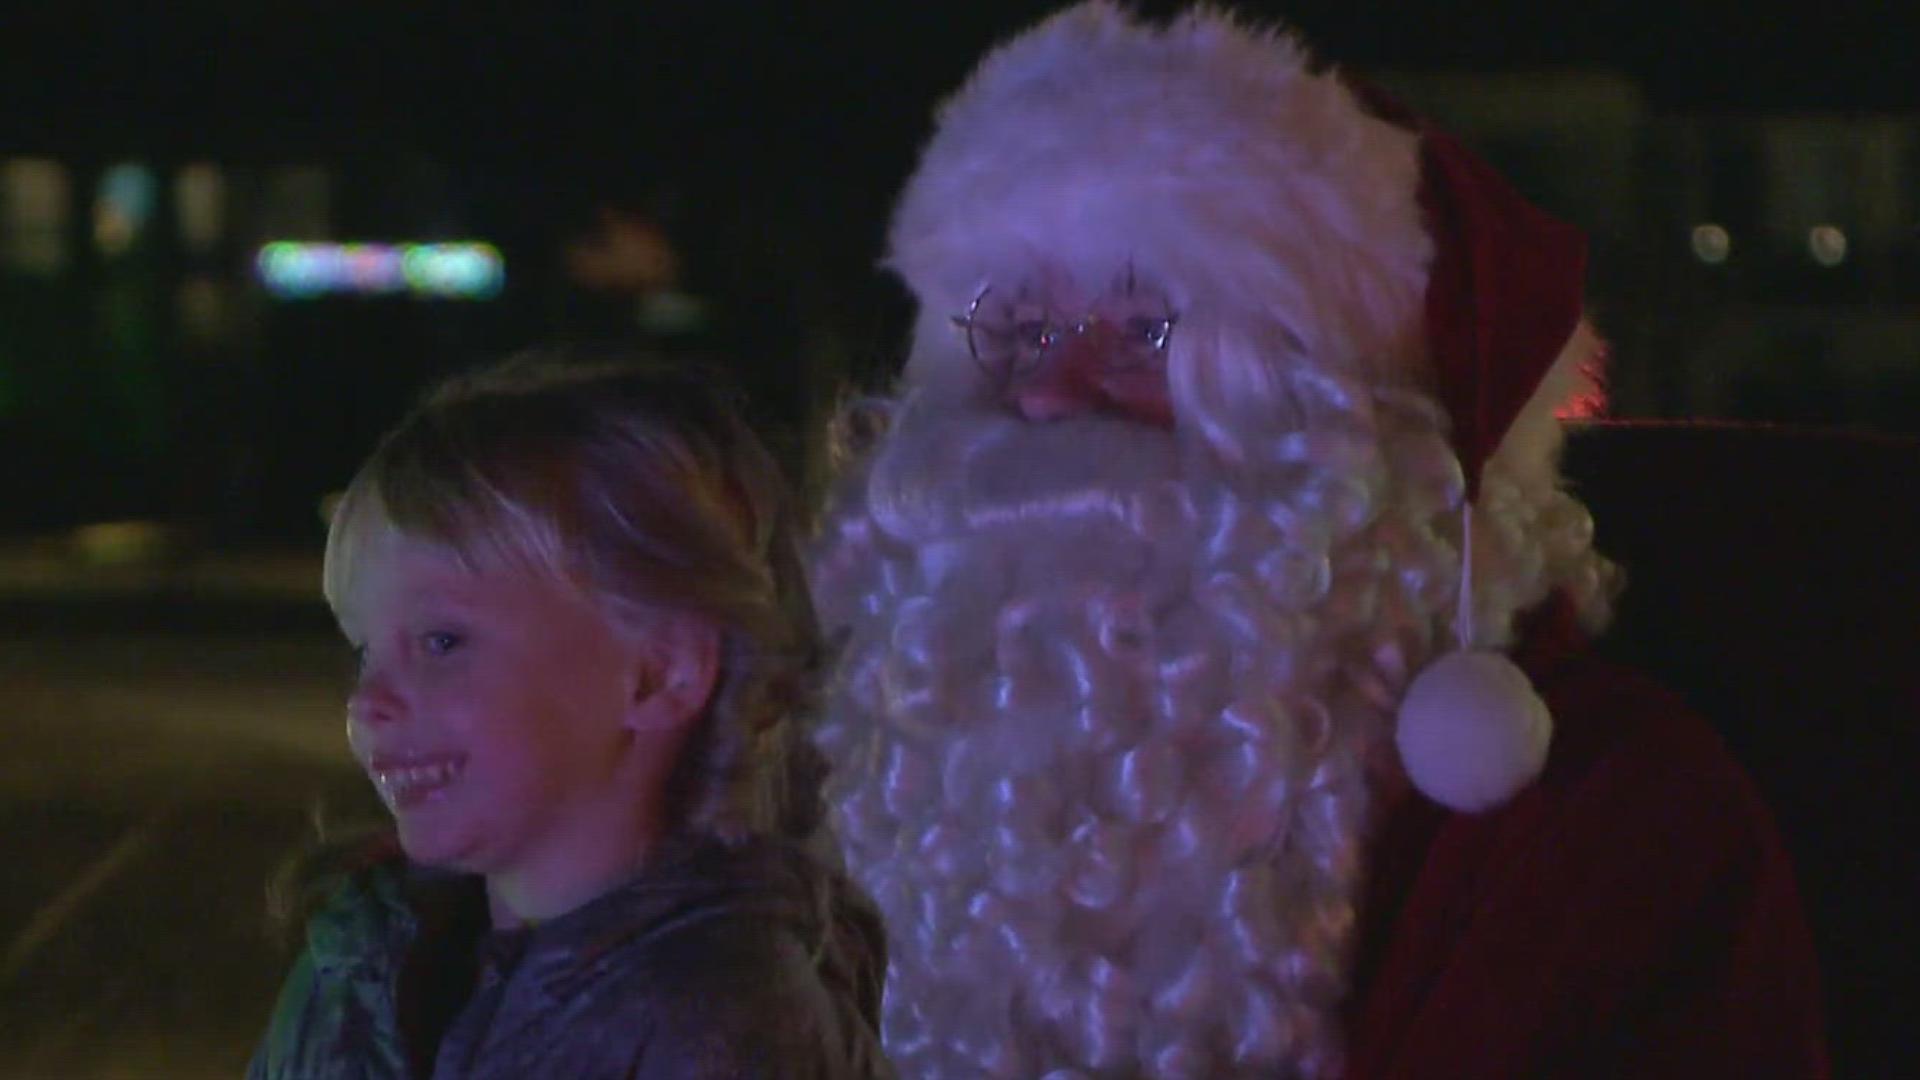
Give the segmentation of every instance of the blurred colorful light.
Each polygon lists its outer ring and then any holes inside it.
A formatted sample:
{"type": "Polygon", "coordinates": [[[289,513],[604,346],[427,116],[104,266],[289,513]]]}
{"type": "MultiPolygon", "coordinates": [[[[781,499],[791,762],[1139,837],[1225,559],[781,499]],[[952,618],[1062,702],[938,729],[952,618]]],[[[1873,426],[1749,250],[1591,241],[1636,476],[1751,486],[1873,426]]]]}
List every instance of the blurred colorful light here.
{"type": "Polygon", "coordinates": [[[479,300],[497,296],[505,282],[504,261],[495,246],[481,242],[420,243],[313,243],[278,241],[263,245],[255,259],[256,271],[263,286],[276,297],[287,300],[302,300],[330,294],[375,295],[409,294],[417,298],[479,300]]]}
{"type": "Polygon", "coordinates": [[[111,167],[102,175],[94,211],[94,235],[96,246],[105,254],[112,256],[126,254],[144,229],[152,214],[156,198],[156,181],[150,169],[138,163],[125,163],[111,167]]]}

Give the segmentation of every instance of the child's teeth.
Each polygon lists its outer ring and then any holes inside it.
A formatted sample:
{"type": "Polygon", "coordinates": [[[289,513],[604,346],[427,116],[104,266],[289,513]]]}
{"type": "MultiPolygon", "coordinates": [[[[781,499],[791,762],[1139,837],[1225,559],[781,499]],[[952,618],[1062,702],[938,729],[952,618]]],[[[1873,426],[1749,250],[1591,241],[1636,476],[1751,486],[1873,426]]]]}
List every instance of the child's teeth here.
{"type": "Polygon", "coordinates": [[[464,765],[464,761],[454,760],[396,767],[379,773],[377,778],[382,787],[396,793],[400,793],[423,787],[437,787],[448,783],[458,775],[464,765]]]}

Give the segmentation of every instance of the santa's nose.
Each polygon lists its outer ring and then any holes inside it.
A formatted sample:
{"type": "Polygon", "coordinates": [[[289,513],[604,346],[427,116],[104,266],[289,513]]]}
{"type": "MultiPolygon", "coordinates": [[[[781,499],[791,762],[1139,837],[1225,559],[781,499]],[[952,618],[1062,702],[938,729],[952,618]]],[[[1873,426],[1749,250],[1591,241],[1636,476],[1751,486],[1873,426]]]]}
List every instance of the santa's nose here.
{"type": "Polygon", "coordinates": [[[1119,355],[1125,344],[1110,326],[1098,322],[1080,332],[1063,335],[1043,356],[1035,371],[1011,378],[1004,393],[1007,405],[1022,418],[1036,422],[1054,421],[1099,412],[1162,428],[1174,426],[1165,366],[1119,355]]]}
{"type": "Polygon", "coordinates": [[[1104,407],[1099,375],[1106,364],[1105,352],[1112,346],[1112,336],[1103,325],[1096,324],[1077,332],[1064,332],[1047,350],[1033,371],[1010,379],[1006,392],[1007,404],[1028,421],[1045,422],[1078,416],[1104,407]]]}

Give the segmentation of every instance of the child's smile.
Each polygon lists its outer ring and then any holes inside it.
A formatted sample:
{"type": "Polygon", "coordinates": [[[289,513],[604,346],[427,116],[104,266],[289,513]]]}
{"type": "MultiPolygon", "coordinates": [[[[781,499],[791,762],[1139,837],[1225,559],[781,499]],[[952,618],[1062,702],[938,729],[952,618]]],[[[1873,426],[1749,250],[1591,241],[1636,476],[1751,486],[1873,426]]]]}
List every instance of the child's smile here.
{"type": "Polygon", "coordinates": [[[415,807],[422,803],[439,798],[464,772],[469,757],[463,753],[415,756],[395,755],[376,756],[369,759],[366,768],[384,802],[393,810],[415,807]]]}

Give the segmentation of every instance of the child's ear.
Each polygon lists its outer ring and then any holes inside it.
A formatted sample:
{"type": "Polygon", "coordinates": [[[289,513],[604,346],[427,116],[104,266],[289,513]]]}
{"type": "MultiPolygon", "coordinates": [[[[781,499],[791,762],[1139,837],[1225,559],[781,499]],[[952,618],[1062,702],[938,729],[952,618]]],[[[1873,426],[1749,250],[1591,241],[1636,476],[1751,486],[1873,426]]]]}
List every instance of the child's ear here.
{"type": "Polygon", "coordinates": [[[722,640],[721,628],[710,619],[692,613],[660,612],[638,639],[639,654],[626,726],[635,731],[664,731],[683,728],[706,708],[714,692],[720,667],[722,640]]]}

